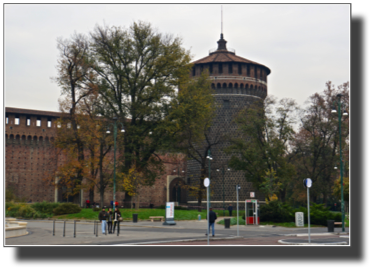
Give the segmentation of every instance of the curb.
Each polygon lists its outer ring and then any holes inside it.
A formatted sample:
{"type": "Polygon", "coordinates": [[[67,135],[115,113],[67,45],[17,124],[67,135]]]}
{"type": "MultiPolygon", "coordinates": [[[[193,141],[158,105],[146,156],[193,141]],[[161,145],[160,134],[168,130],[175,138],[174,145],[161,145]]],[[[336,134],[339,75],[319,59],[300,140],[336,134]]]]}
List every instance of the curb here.
{"type": "Polygon", "coordinates": [[[325,243],[310,243],[302,242],[304,243],[298,242],[288,242],[284,240],[278,240],[279,243],[287,245],[348,245],[348,243],[344,241],[339,242],[325,243]]]}

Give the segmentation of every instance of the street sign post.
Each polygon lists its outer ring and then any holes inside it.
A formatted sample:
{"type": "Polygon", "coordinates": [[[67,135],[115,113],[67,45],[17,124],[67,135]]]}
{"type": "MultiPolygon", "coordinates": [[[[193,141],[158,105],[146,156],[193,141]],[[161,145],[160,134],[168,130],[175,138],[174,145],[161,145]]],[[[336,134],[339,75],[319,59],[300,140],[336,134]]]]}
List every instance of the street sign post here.
{"type": "Polygon", "coordinates": [[[209,178],[205,178],[204,181],[204,185],[207,189],[207,242],[209,246],[209,202],[210,204],[209,199],[209,190],[210,180],[209,178]]]}
{"type": "Polygon", "coordinates": [[[312,185],[312,180],[309,178],[305,179],[304,178],[303,184],[304,182],[304,187],[307,188],[307,196],[308,212],[308,233],[309,243],[311,243],[310,230],[310,211],[309,196],[310,192],[309,194],[309,189],[312,185]]]}

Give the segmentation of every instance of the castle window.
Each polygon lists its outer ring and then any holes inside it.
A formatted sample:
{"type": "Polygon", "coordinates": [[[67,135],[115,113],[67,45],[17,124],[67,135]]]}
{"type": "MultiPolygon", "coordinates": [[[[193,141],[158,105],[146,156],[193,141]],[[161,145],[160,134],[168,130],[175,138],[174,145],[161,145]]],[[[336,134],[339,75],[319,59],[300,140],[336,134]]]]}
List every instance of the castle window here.
{"type": "Polygon", "coordinates": [[[52,122],[51,118],[48,118],[47,123],[47,127],[50,128],[51,128],[52,124],[52,122]]]}
{"type": "Polygon", "coordinates": [[[238,74],[241,75],[242,73],[242,65],[240,64],[238,64],[238,74]]]}
{"type": "Polygon", "coordinates": [[[249,85],[247,83],[245,87],[247,90],[249,87],[249,85]]]}
{"type": "Polygon", "coordinates": [[[15,117],[15,125],[19,125],[20,123],[20,119],[18,115],[15,117]]]}
{"type": "Polygon", "coordinates": [[[231,88],[233,87],[232,83],[229,83],[228,87],[231,88]]]}
{"type": "Polygon", "coordinates": [[[221,84],[219,83],[217,83],[217,88],[221,88],[221,84]]]}
{"type": "Polygon", "coordinates": [[[238,88],[238,83],[235,83],[234,87],[237,88],[238,88]]]}
{"type": "Polygon", "coordinates": [[[215,89],[215,86],[213,82],[211,85],[212,90],[213,89],[215,89]]]}
{"type": "Polygon", "coordinates": [[[9,124],[9,118],[10,117],[6,116],[6,124],[9,124]]]}
{"type": "Polygon", "coordinates": [[[26,121],[26,125],[29,126],[31,125],[31,121],[30,117],[27,117],[26,121]]]}
{"type": "Polygon", "coordinates": [[[247,75],[250,76],[250,65],[247,65],[247,75]]]}
{"type": "Polygon", "coordinates": [[[223,66],[220,62],[218,65],[218,73],[221,74],[223,73],[223,66]]]}
{"type": "Polygon", "coordinates": [[[227,84],[225,83],[223,83],[222,87],[225,88],[227,88],[227,84]]]}
{"type": "Polygon", "coordinates": [[[244,85],[242,84],[240,84],[240,88],[244,88],[244,85]]]}
{"type": "Polygon", "coordinates": [[[71,123],[67,123],[67,128],[70,129],[71,127],[71,123]]]}
{"type": "Polygon", "coordinates": [[[213,72],[213,66],[211,63],[209,66],[209,73],[212,74],[213,72]]]}
{"type": "Polygon", "coordinates": [[[231,74],[233,73],[233,67],[232,63],[229,63],[228,68],[228,73],[231,74]]]}
{"type": "Polygon", "coordinates": [[[41,126],[41,119],[42,118],[38,117],[36,122],[36,126],[39,127],[41,126]]]}
{"type": "Polygon", "coordinates": [[[227,109],[230,108],[230,101],[228,100],[223,100],[223,108],[227,109]]]}

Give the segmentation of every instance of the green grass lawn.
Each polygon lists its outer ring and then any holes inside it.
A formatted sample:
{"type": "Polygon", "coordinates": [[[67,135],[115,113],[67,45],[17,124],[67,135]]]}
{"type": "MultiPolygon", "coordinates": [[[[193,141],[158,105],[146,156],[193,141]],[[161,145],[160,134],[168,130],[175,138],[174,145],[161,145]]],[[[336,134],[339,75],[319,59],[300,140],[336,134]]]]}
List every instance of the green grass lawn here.
{"type": "MultiPolygon", "coordinates": [[[[148,220],[150,216],[165,216],[165,209],[138,209],[140,210],[132,209],[122,209],[121,207],[120,211],[122,216],[124,220],[132,220],[132,214],[138,214],[138,219],[143,220],[148,220]]],[[[90,220],[97,220],[100,211],[94,211],[91,209],[83,208],[80,213],[70,214],[58,216],[53,217],[56,219],[70,219],[85,220],[83,219],[90,220]]],[[[175,220],[194,220],[198,219],[198,215],[200,214],[202,219],[206,219],[206,211],[199,212],[196,210],[174,210],[174,216],[175,220]]]]}

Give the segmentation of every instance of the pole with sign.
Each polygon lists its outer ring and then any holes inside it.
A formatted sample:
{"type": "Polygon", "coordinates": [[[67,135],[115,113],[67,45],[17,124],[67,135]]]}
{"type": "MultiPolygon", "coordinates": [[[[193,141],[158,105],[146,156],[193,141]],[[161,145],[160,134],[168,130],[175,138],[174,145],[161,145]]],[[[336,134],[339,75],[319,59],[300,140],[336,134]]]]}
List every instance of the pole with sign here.
{"type": "Polygon", "coordinates": [[[307,188],[307,196],[308,212],[308,233],[309,243],[311,243],[310,230],[310,209],[309,196],[310,192],[309,194],[309,189],[312,185],[312,180],[309,178],[305,179],[304,180],[304,187],[307,188]]]}
{"type": "Polygon", "coordinates": [[[166,221],[162,224],[165,225],[176,225],[176,224],[174,220],[174,202],[166,202],[165,220],[166,221]]]}
{"type": "Polygon", "coordinates": [[[207,242],[209,246],[209,244],[209,215],[209,190],[210,180],[209,178],[205,178],[204,181],[204,185],[207,189],[207,242]]]}

